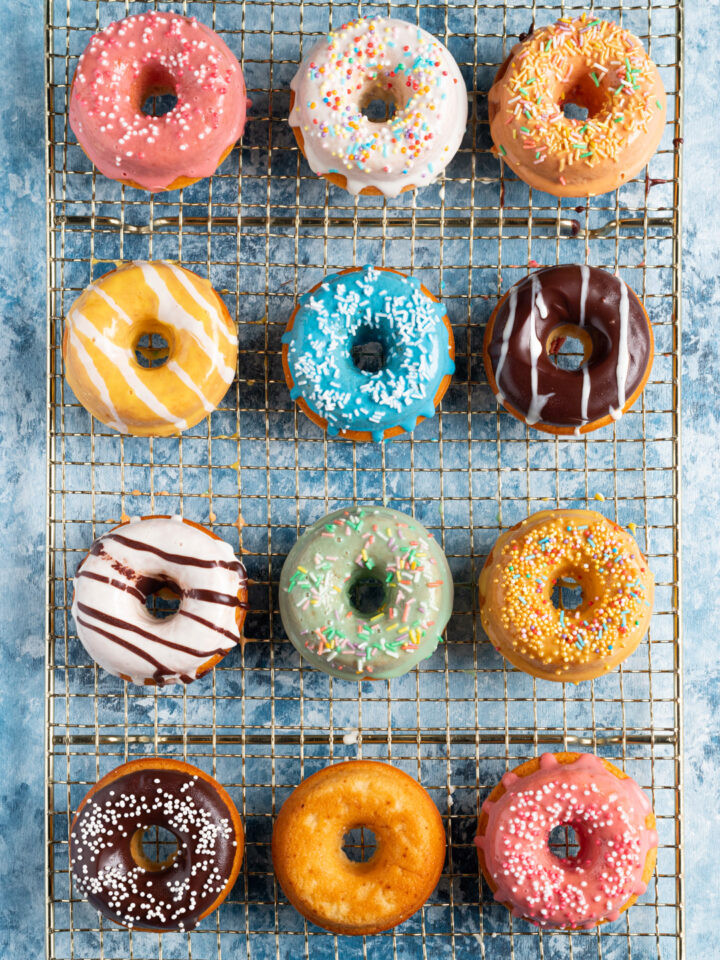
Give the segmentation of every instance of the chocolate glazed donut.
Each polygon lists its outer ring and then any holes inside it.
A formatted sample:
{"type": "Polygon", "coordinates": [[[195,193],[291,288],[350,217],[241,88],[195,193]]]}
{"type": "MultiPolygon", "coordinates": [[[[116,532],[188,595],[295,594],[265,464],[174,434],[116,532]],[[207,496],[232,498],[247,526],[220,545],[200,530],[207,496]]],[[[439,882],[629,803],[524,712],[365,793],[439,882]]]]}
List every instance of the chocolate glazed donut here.
{"type": "Polygon", "coordinates": [[[116,768],[100,780],[83,799],[71,827],[70,848],[74,885],[98,911],[116,923],[138,930],[192,930],[204,916],[213,911],[229,893],[239,873],[244,847],[244,832],[237,810],[224,788],[205,772],[183,761],[156,757],[132,761],[116,768]],[[161,863],[149,860],[142,849],[142,832],[155,825],[173,833],[177,844],[177,851],[161,863]]]}
{"type": "Polygon", "coordinates": [[[541,269],[515,284],[501,299],[490,318],[484,337],[484,361],[490,387],[507,411],[530,426],[549,433],[581,435],[619,419],[642,393],[651,369],[654,349],[652,328],[642,303],[621,278],[600,269],[583,265],[563,265],[541,269]],[[550,357],[568,335],[583,342],[584,359],[577,370],[558,369],[550,357]]]}

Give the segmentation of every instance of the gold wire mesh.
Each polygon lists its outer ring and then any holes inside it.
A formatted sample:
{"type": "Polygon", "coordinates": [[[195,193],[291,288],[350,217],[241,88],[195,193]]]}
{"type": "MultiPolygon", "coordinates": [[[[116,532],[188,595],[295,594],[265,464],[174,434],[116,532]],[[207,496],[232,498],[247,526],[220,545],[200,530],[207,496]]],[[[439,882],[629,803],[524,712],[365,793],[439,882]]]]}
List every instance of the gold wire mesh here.
{"type": "Polygon", "coordinates": [[[367,3],[361,10],[414,20],[446,42],[460,64],[471,94],[468,134],[443,183],[392,201],[352,197],[311,175],[287,127],[289,82],[303,53],[330,28],[357,15],[357,6],[341,3],[192,0],[170,4],[121,0],[46,0],[48,225],[48,348],[47,955],[52,958],[374,958],[479,957],[664,958],[682,956],[681,764],[679,618],[679,364],[681,61],[682,11],[680,3],[590,3],[589,12],[620,21],[641,37],[661,70],[669,98],[668,131],[646,174],[612,194],[580,203],[531,192],[491,158],[484,98],[498,64],[520,31],[585,7],[527,2],[367,3]],[[659,820],[658,872],[641,902],[615,923],[591,932],[539,931],[510,917],[479,882],[472,839],[480,803],[507,767],[544,750],[578,747],[613,758],[649,792],[659,820]],[[150,7],[196,15],[220,33],[242,62],[253,105],[242,144],[212,178],[178,193],[149,196],[97,176],[76,144],[67,122],[69,88],[77,58],[97,28],[150,7]],[[576,689],[540,682],[508,668],[483,637],[479,623],[475,585],[483,560],[500,529],[543,507],[589,505],[636,529],[659,584],[650,637],[617,672],[576,689]],[[304,667],[281,631],[275,590],[283,559],[298,533],[318,516],[347,503],[384,503],[414,513],[444,545],[456,580],[456,603],[445,646],[403,679],[357,686],[304,667]],[[171,258],[209,278],[237,318],[240,341],[239,377],[217,413],[180,439],[121,438],[86,415],[62,380],[62,315],[86,284],[121,260],[171,258]],[[409,436],[380,447],[329,440],[293,408],[281,373],[279,339],[295,299],[327,272],[365,261],[409,270],[444,297],[455,332],[458,371],[439,415],[409,436]],[[126,515],[175,512],[208,525],[242,551],[252,582],[247,634],[256,640],[191,687],[150,690],[125,685],[95,667],[78,642],[69,611],[74,570],[93,539],[126,515]],[[229,789],[244,820],[248,844],[241,878],[227,902],[191,935],[127,933],[101,919],[72,889],[67,841],[72,812],[95,779],[127,758],[153,753],[182,757],[210,771],[229,789]],[[295,784],[327,762],[358,756],[390,760],[423,781],[443,814],[449,840],[445,875],[426,907],[400,928],[373,938],[336,938],[306,923],[286,902],[274,879],[268,848],[274,815],[295,784]],[[635,408],[613,427],[576,441],[538,435],[499,413],[485,380],[481,354],[483,326],[501,292],[535,264],[582,261],[620,272],[644,300],[654,324],[657,351],[651,381],[635,408]]]}

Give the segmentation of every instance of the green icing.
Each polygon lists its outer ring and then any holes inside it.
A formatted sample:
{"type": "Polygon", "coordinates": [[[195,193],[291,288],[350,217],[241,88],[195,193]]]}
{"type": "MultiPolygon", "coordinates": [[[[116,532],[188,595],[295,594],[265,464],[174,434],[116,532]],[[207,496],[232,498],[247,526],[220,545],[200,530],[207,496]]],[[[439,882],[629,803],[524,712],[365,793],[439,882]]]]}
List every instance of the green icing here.
{"type": "Polygon", "coordinates": [[[300,537],[288,556],[281,573],[279,601],[283,623],[289,638],[307,662],[333,676],[350,680],[387,679],[403,675],[434,652],[452,610],[453,586],[451,574],[443,551],[420,523],[403,513],[384,507],[358,507],[339,510],[316,522],[300,537]]]}

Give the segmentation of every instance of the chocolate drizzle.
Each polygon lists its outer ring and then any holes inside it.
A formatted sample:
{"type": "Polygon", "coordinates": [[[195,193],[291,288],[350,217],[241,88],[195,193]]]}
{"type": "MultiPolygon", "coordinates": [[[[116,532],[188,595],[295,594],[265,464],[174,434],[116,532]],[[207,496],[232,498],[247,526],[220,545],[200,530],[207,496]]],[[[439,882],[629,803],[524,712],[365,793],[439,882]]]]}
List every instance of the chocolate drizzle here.
{"type": "Polygon", "coordinates": [[[203,666],[220,658],[241,640],[241,628],[246,608],[247,579],[242,562],[222,558],[232,554],[228,544],[207,534],[203,529],[170,517],[148,517],[124,526],[101,537],[93,545],[77,573],[73,609],[80,639],[97,662],[113,673],[138,683],[149,682],[161,685],[178,681],[190,683],[202,672],[203,666]],[[176,613],[163,619],[152,619],[145,607],[149,595],[168,589],[181,600],[176,613]],[[184,547],[187,554],[171,547],[184,547]],[[159,541],[169,549],[153,545],[159,541]]]}
{"type": "Polygon", "coordinates": [[[102,915],[126,926],[154,930],[191,930],[218,901],[233,873],[236,856],[242,853],[243,836],[234,829],[232,814],[215,784],[194,773],[196,768],[185,765],[188,771],[171,769],[150,763],[113,780],[91,793],[78,813],[71,830],[70,851],[75,886],[102,915]],[[155,825],[171,832],[177,841],[177,851],[171,862],[152,869],[137,856],[138,833],[155,825]]]}
{"type": "Polygon", "coordinates": [[[519,413],[529,425],[538,424],[578,430],[587,424],[609,417],[619,419],[627,402],[643,384],[652,355],[652,332],[641,302],[621,279],[598,268],[575,265],[563,265],[539,270],[512,287],[500,303],[491,320],[486,339],[486,364],[490,364],[499,400],[519,413]],[[571,336],[580,330],[587,341],[586,358],[577,370],[558,369],[550,358],[556,336],[571,336]]]}

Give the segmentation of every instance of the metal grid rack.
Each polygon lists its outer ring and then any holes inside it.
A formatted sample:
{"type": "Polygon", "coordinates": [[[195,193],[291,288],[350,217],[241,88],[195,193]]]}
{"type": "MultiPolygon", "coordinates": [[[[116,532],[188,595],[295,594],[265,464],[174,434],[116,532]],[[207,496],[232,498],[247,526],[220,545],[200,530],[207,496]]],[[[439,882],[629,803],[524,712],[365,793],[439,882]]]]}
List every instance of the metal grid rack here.
{"type": "Polygon", "coordinates": [[[187,0],[170,4],[124,0],[46,0],[49,317],[47,759],[48,958],[373,958],[669,958],[683,955],[679,611],[679,412],[681,4],[672,0],[598,1],[585,5],[519,2],[364,3],[361,12],[390,14],[419,23],[446,43],[460,64],[470,91],[470,121],[465,141],[442,183],[392,201],[352,197],[312,176],[287,127],[289,83],[304,49],[359,10],[338,0],[187,0]],[[507,767],[548,748],[593,750],[621,764],[651,795],[659,825],[658,871],[645,896],[620,921],[591,932],[543,932],[511,918],[480,883],[472,840],[480,803],[507,767]],[[669,99],[669,121],[662,145],[645,174],[615,193],[584,202],[555,200],[516,181],[490,154],[485,97],[496,67],[521,31],[582,9],[619,21],[641,37],[661,70],[669,99]],[[220,33],[242,62],[253,105],[243,141],[215,176],[178,193],[150,196],[97,176],[70,133],[67,118],[69,86],[78,57],[94,31],[115,19],[154,7],[197,16],[220,33]],[[475,583],[485,556],[500,530],[540,507],[589,505],[626,524],[634,523],[659,585],[650,636],[618,671],[575,688],[537,681],[506,666],[479,628],[475,583]],[[275,590],[283,559],[299,532],[316,518],[347,502],[387,504],[412,513],[434,532],[447,553],[456,582],[456,610],[437,654],[402,679],[360,685],[334,680],[302,664],[281,631],[275,590]],[[62,316],[81,289],[116,262],[139,257],[173,259],[209,278],[237,319],[240,343],[239,376],[216,414],[178,439],[122,438],[88,416],[62,380],[62,316]],[[248,844],[241,877],[229,899],[190,936],[130,933],[104,921],[71,887],[67,838],[73,809],[96,778],[127,758],[153,753],[180,756],[209,770],[229,789],[244,820],[248,844]],[[444,297],[457,341],[457,372],[438,416],[407,436],[379,446],[328,439],[293,407],[281,372],[279,340],[295,298],[327,272],[365,261],[410,270],[444,297]],[[252,583],[246,634],[257,641],[229,655],[211,675],[186,688],[155,690],[126,685],[95,667],[78,641],[69,611],[74,570],[92,541],[125,515],[175,512],[208,525],[242,551],[252,583]],[[272,873],[269,845],[274,814],[299,780],[330,761],[357,756],[390,760],[422,780],[443,814],[450,845],[443,879],[425,908],[395,931],[369,938],[336,938],[304,922],[283,898],[272,873]],[[583,261],[619,272],[644,300],[654,325],[657,356],[643,399],[618,424],[581,439],[557,439],[531,431],[498,410],[485,380],[481,354],[483,326],[500,294],[536,264],[583,261]]]}

